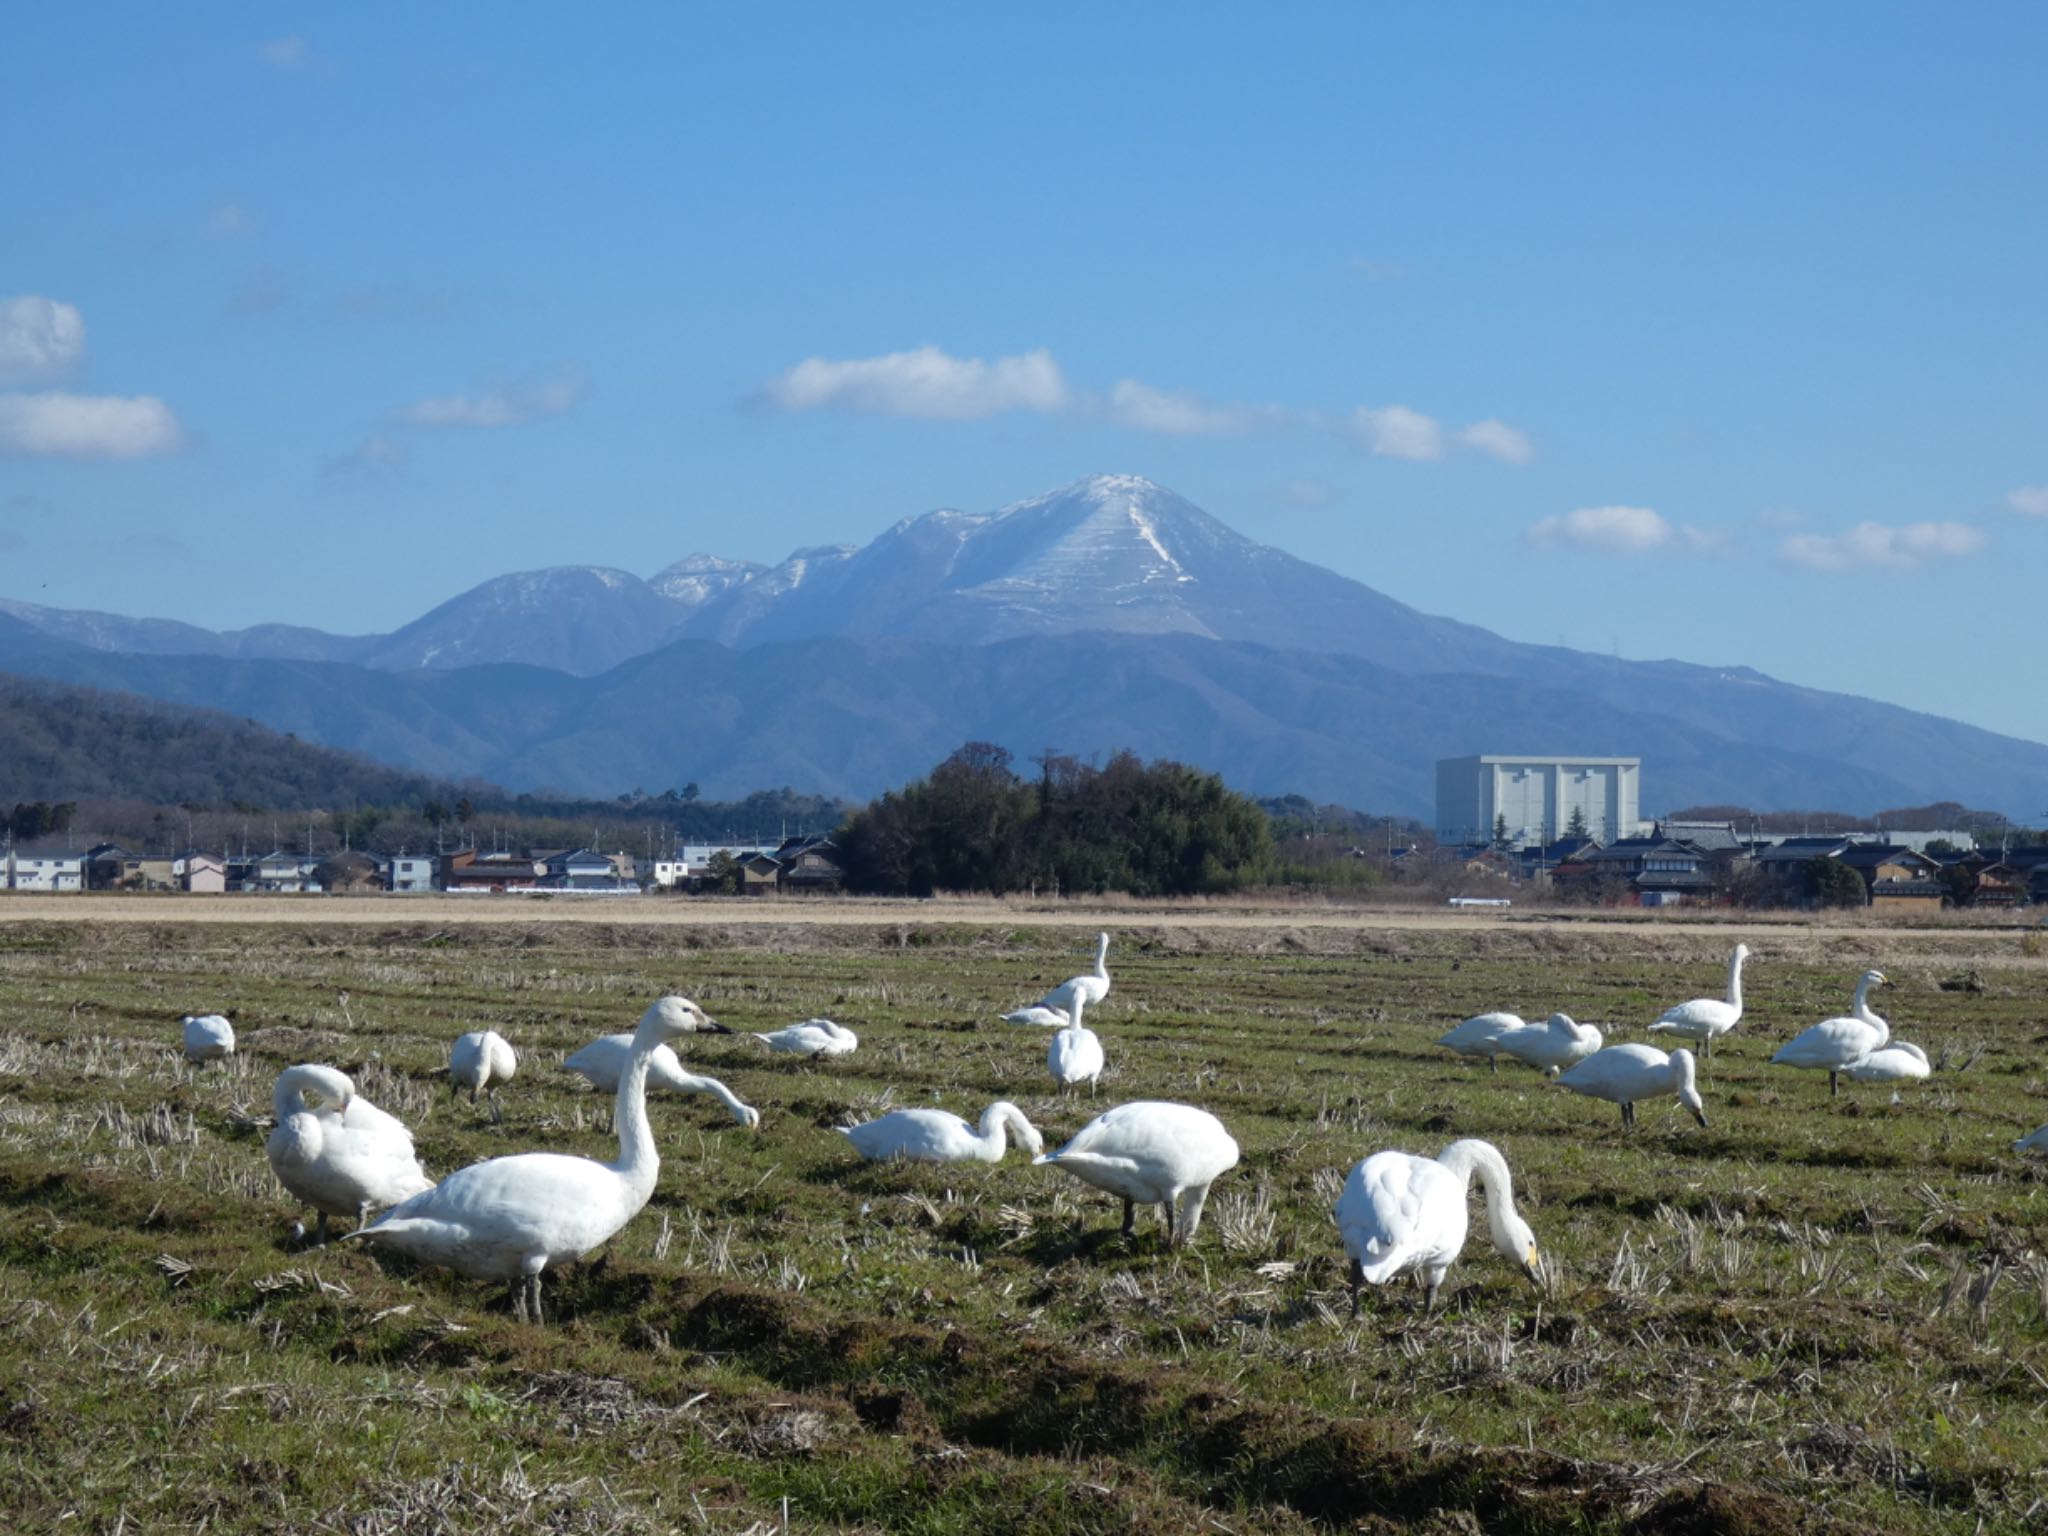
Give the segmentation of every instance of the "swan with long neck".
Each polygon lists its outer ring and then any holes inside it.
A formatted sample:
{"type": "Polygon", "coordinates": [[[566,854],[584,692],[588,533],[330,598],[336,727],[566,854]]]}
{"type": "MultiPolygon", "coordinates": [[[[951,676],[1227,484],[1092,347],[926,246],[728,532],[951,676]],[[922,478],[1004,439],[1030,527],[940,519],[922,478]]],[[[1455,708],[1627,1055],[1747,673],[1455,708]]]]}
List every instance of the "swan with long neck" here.
{"type": "Polygon", "coordinates": [[[1195,1236],[1212,1183],[1240,1160],[1238,1145],[1215,1115],[1191,1106],[1167,1102],[1139,1101],[1116,1106],[1093,1119],[1058,1150],[1035,1157],[1035,1163],[1055,1166],[1123,1200],[1123,1237],[1134,1237],[1135,1207],[1140,1203],[1159,1206],[1171,1246],[1186,1246],[1195,1236]]]}
{"type": "Polygon", "coordinates": [[[1076,999],[1089,1006],[1100,1004],[1110,992],[1111,982],[1105,959],[1111,938],[1106,931],[1098,934],[1098,949],[1093,970],[1070,978],[1047,993],[1036,1006],[1040,1008],[1072,1014],[1076,999]]]}
{"type": "Polygon", "coordinates": [[[1372,1154],[1353,1168],[1335,1207],[1335,1218],[1350,1258],[1349,1284],[1353,1317],[1357,1315],[1362,1284],[1382,1285],[1401,1275],[1416,1274],[1426,1286],[1425,1312],[1433,1312],[1444,1277],[1461,1252],[1467,1237],[1469,1185],[1476,1171],[1484,1188],[1489,1235],[1496,1249],[1541,1289],[1547,1273],[1533,1233],[1514,1206],[1512,1176],[1499,1150],[1483,1140],[1465,1139],[1451,1143],[1434,1160],[1392,1150],[1372,1154]]]}
{"type": "Polygon", "coordinates": [[[350,1077],[326,1065],[304,1064],[287,1068],[277,1079],[272,1099],[277,1124],[265,1143],[269,1164],[284,1189],[317,1212],[316,1243],[326,1244],[330,1214],[365,1222],[372,1213],[400,1203],[434,1187],[418,1161],[410,1133],[399,1120],[358,1095],[350,1077]]]}
{"type": "Polygon", "coordinates": [[[1695,999],[1669,1008],[1648,1028],[1652,1032],[1669,1032],[1701,1044],[1706,1054],[1711,1056],[1714,1039],[1733,1030],[1740,1021],[1743,1010],[1741,983],[1743,962],[1752,955],[1746,944],[1738,943],[1730,954],[1726,999],[1710,998],[1695,999]]]}
{"type": "Polygon", "coordinates": [[[1067,1026],[1053,1035],[1049,1043],[1047,1057],[1048,1069],[1054,1079],[1063,1089],[1073,1087],[1084,1081],[1088,1083],[1092,1094],[1107,1061],[1100,1038],[1083,1024],[1084,1003],[1077,997],[1067,1026]]]}
{"type": "Polygon", "coordinates": [[[1857,983],[1850,1015],[1827,1019],[1809,1027],[1779,1049],[1772,1058],[1772,1064],[1828,1071],[1831,1099],[1839,1092],[1839,1077],[1845,1070],[1887,1045],[1890,1032],[1888,1023],[1868,1006],[1868,995],[1873,987],[1886,983],[1883,972],[1873,969],[1863,973],[1857,983]]]}
{"type": "Polygon", "coordinates": [[[1014,1104],[997,1100],[982,1113],[978,1129],[957,1115],[932,1108],[899,1109],[860,1125],[838,1128],[861,1157],[869,1161],[1000,1162],[1006,1153],[1010,1133],[1033,1155],[1043,1148],[1042,1136],[1014,1104]]]}
{"type": "Polygon", "coordinates": [[[1629,1043],[1600,1049],[1560,1075],[1556,1082],[1575,1093],[1619,1104],[1625,1130],[1635,1125],[1634,1103],[1638,1100],[1673,1092],[1702,1128],[1707,1126],[1703,1101],[1696,1087],[1696,1062],[1690,1051],[1682,1048],[1668,1053],[1646,1044],[1629,1043]]]}
{"type": "MultiPolygon", "coordinates": [[[[739,1124],[751,1130],[759,1127],[760,1115],[719,1079],[685,1072],[674,1050],[665,1042],[654,1049],[647,1063],[647,1088],[662,1089],[681,1094],[702,1094],[719,1100],[739,1124]]],[[[601,1091],[617,1091],[631,1058],[635,1036],[629,1033],[618,1033],[597,1038],[564,1060],[563,1069],[578,1073],[601,1091]]]]}
{"type": "Polygon", "coordinates": [[[650,1007],[639,1022],[618,1087],[614,1118],[619,1144],[619,1159],[610,1163],[564,1154],[535,1152],[490,1159],[457,1171],[436,1187],[398,1205],[374,1223],[349,1234],[469,1276],[512,1281],[515,1315],[541,1323],[541,1275],[548,1266],[583,1256],[615,1235],[645,1206],[656,1185],[660,1164],[646,1112],[647,1067],[657,1047],[673,1036],[713,1027],[700,1008],[688,999],[668,995],[650,1007]]]}
{"type": "Polygon", "coordinates": [[[1578,1023],[1565,1013],[1552,1013],[1544,1024],[1526,1024],[1516,1029],[1505,1030],[1495,1038],[1499,1052],[1538,1068],[1551,1077],[1602,1049],[1603,1033],[1597,1026],[1578,1023]]]}

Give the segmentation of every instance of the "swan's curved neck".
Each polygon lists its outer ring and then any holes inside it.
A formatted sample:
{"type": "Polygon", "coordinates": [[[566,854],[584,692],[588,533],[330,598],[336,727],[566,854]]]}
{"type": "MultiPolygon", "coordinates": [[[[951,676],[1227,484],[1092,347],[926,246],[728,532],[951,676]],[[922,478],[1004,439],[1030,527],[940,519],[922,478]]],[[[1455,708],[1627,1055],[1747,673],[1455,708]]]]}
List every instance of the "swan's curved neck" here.
{"type": "Polygon", "coordinates": [[[1475,1139],[1452,1143],[1437,1159],[1468,1185],[1475,1171],[1484,1189],[1490,1234],[1498,1252],[1514,1253],[1517,1245],[1505,1219],[1514,1210],[1512,1177],[1503,1157],[1489,1144],[1475,1139]]]}
{"type": "Polygon", "coordinates": [[[613,1117],[620,1144],[620,1156],[613,1168],[636,1187],[643,1185],[650,1194],[658,1176],[659,1160],[646,1110],[646,1086],[652,1054],[663,1041],[658,1025],[644,1022],[635,1033],[628,1059],[620,1078],[613,1117]]]}
{"type": "Polygon", "coordinates": [[[1006,1155],[1008,1134],[1013,1127],[1013,1119],[1018,1112],[1008,1104],[999,1102],[988,1107],[981,1118],[978,1137],[991,1161],[999,1161],[1006,1155]]]}
{"type": "Polygon", "coordinates": [[[1106,956],[1109,945],[1109,936],[1105,933],[1099,936],[1098,951],[1095,967],[1095,975],[1106,978],[1106,956]]]}
{"type": "Polygon", "coordinates": [[[273,1092],[273,1112],[279,1120],[308,1111],[305,1094],[309,1088],[319,1093],[325,1105],[338,1113],[344,1111],[353,1093],[353,1085],[347,1076],[335,1069],[314,1065],[301,1065],[286,1069],[280,1075],[273,1092]]]}
{"type": "Polygon", "coordinates": [[[1081,995],[1077,989],[1076,994],[1073,998],[1068,1021],[1066,1028],[1077,1031],[1083,1028],[1083,1016],[1085,1004],[1085,996],[1081,995]]]}
{"type": "Polygon", "coordinates": [[[1853,1011],[1855,1017],[1878,1032],[1880,1046],[1888,1039],[1889,1033],[1888,1022],[1868,1006],[1868,995],[1874,983],[1863,979],[1858,985],[1855,996],[1853,1011]]]}
{"type": "Polygon", "coordinates": [[[670,1085],[678,1092],[707,1094],[715,1098],[737,1117],[743,1118],[746,1106],[721,1080],[684,1073],[677,1075],[670,1085]]]}
{"type": "Polygon", "coordinates": [[[1742,1008],[1742,994],[1741,989],[1742,967],[1747,955],[1739,949],[1732,953],[1729,966],[1728,1001],[1731,1006],[1738,1010],[1742,1008]]]}

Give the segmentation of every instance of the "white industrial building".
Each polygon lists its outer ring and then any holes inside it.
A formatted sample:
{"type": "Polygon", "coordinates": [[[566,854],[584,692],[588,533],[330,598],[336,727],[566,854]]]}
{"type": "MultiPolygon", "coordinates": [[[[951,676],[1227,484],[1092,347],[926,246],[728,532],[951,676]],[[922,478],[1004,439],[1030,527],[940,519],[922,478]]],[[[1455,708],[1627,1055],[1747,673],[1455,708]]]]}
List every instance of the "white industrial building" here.
{"type": "Polygon", "coordinates": [[[1483,755],[1437,761],[1436,834],[1441,842],[1469,845],[1492,841],[1504,822],[1507,839],[1516,846],[1553,842],[1568,831],[1575,810],[1581,813],[1586,833],[1604,844],[1638,833],[1642,826],[1639,809],[1640,758],[1630,757],[1559,757],[1483,755]]]}

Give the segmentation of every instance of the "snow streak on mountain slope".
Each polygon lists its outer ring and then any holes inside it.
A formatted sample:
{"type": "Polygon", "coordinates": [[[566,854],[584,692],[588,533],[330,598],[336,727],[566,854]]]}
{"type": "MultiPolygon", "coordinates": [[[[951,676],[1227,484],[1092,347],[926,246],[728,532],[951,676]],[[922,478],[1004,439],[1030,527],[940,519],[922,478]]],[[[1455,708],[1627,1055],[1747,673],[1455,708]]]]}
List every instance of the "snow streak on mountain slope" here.
{"type": "Polygon", "coordinates": [[[474,588],[381,640],[362,659],[363,664],[385,670],[446,669],[510,661],[551,668],[577,675],[593,675],[663,644],[686,611],[629,572],[597,567],[561,567],[500,577],[474,588]]]}

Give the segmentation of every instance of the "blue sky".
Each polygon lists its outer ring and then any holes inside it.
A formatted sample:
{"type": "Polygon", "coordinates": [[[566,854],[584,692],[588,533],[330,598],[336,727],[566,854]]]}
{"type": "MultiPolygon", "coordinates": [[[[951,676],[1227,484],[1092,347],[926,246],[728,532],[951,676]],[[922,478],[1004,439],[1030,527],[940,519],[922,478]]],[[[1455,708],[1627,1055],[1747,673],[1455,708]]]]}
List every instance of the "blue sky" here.
{"type": "Polygon", "coordinates": [[[386,630],[493,574],[555,564],[606,564],[648,574],[697,549],[771,562],[804,544],[864,541],[901,516],[948,504],[983,511],[1099,470],[1151,475],[1238,528],[1418,606],[1536,641],[1758,668],[2048,741],[2034,594],[2048,549],[2048,13],[2032,6],[1887,7],[1759,7],[951,6],[547,7],[21,7],[10,17],[0,182],[0,596],[235,627],[267,620],[386,630]]]}

